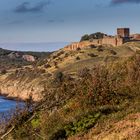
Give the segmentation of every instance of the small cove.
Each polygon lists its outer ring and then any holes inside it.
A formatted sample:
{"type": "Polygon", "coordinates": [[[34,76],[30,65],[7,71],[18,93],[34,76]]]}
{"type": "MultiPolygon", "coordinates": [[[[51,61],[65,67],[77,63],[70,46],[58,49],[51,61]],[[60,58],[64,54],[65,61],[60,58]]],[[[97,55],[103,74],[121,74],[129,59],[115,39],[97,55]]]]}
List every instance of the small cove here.
{"type": "Polygon", "coordinates": [[[15,109],[17,105],[18,105],[22,106],[23,104],[23,102],[18,102],[17,104],[17,101],[5,98],[6,97],[0,96],[0,113],[4,113],[8,112],[13,109],[15,109]]]}

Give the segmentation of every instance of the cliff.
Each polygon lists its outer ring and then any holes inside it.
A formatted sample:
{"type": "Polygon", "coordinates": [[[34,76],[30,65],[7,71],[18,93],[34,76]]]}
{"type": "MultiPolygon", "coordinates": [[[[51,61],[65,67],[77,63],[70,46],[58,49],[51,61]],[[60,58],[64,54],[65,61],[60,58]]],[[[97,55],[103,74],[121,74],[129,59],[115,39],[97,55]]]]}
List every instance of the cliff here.
{"type": "Polygon", "coordinates": [[[37,78],[30,82],[27,81],[28,79],[22,81],[22,82],[18,79],[13,79],[15,80],[10,79],[9,80],[7,76],[0,76],[0,91],[1,95],[3,95],[9,98],[13,98],[18,99],[18,98],[24,100],[28,99],[31,95],[34,101],[38,101],[42,99],[43,95],[41,94],[44,90],[44,89],[43,85],[39,84],[40,79],[37,79],[37,78]]]}

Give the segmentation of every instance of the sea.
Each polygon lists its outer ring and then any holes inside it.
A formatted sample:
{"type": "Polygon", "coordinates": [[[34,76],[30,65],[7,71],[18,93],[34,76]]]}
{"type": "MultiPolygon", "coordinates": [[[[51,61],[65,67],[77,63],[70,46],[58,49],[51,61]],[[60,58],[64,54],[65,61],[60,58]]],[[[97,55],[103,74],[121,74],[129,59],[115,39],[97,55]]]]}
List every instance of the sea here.
{"type": "MultiPolygon", "coordinates": [[[[3,113],[10,112],[10,110],[15,109],[17,105],[17,102],[14,100],[6,99],[5,97],[1,96],[0,97],[0,113],[3,113]]],[[[22,104],[21,102],[20,104],[22,104]]]]}
{"type": "Polygon", "coordinates": [[[61,48],[62,48],[70,43],[71,42],[49,42],[45,43],[47,42],[40,43],[36,42],[38,43],[0,43],[0,48],[11,50],[20,51],[30,51],[41,52],[45,52],[43,51],[47,52],[50,52],[55,51],[61,48]]]}
{"type": "MultiPolygon", "coordinates": [[[[48,51],[50,52],[55,51],[61,48],[62,48],[68,44],[70,43],[67,42],[52,42],[48,43],[0,43],[0,48],[11,50],[18,51],[29,51],[44,52],[48,52],[48,51]]],[[[17,103],[16,101],[7,99],[1,96],[0,97],[0,114],[2,113],[9,112],[16,107],[17,103]]]]}

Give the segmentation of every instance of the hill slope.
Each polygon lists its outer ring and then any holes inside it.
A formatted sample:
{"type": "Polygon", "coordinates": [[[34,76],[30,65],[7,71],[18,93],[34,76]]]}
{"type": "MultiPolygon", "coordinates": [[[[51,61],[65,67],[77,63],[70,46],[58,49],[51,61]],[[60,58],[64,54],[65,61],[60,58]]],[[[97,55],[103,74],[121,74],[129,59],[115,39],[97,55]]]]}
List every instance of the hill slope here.
{"type": "Polygon", "coordinates": [[[29,65],[36,61],[37,61],[44,58],[45,57],[51,53],[47,52],[23,52],[17,51],[7,50],[0,48],[0,70],[3,69],[17,68],[25,65],[29,65]]]}
{"type": "Polygon", "coordinates": [[[15,93],[15,92],[12,88],[16,90],[17,96],[21,97],[25,95],[27,100],[30,94],[32,98],[37,100],[44,99],[40,102],[36,103],[34,107],[32,104],[32,99],[28,100],[26,108],[18,112],[7,125],[6,130],[11,132],[4,138],[17,140],[24,139],[32,139],[39,140],[37,139],[54,140],[64,139],[75,140],[86,140],[99,139],[97,140],[108,139],[113,140],[117,138],[121,140],[125,139],[132,140],[138,140],[140,136],[139,134],[140,126],[139,120],[140,106],[140,55],[138,50],[139,46],[139,42],[134,45],[137,51],[131,48],[132,44],[129,43],[119,47],[106,46],[94,47],[95,48],[87,47],[81,50],[73,51],[65,51],[62,49],[50,55],[49,58],[43,60],[38,63],[34,67],[18,69],[18,71],[5,74],[0,76],[1,84],[0,88],[4,91],[15,93]]]}

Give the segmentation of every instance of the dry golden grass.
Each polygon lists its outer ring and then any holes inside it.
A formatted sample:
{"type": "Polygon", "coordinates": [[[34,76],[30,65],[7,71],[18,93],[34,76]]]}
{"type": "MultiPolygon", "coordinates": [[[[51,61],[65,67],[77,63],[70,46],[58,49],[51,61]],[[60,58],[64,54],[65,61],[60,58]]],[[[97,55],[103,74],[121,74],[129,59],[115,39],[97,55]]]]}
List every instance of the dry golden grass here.
{"type": "MultiPolygon", "coordinates": [[[[100,48],[102,48],[102,51],[99,51],[97,46],[94,47],[96,48],[86,47],[80,50],[71,51],[67,51],[63,49],[60,50],[54,53],[50,56],[49,62],[46,62],[46,64],[48,64],[52,67],[46,68],[46,71],[52,72],[52,73],[58,70],[61,71],[67,71],[75,72],[83,67],[87,67],[92,68],[94,65],[99,64],[105,63],[109,61],[110,63],[110,61],[114,62],[114,60],[116,60],[125,59],[134,55],[135,51],[136,50],[131,49],[131,44],[133,43],[128,43],[118,47],[114,47],[109,45],[104,45],[100,48]],[[56,62],[56,66],[55,64],[56,62]],[[77,59],[78,58],[80,59],[77,59]]],[[[139,43],[135,43],[135,46],[139,45],[139,43]]],[[[44,65],[42,65],[41,68],[44,68],[44,65]]]]}

